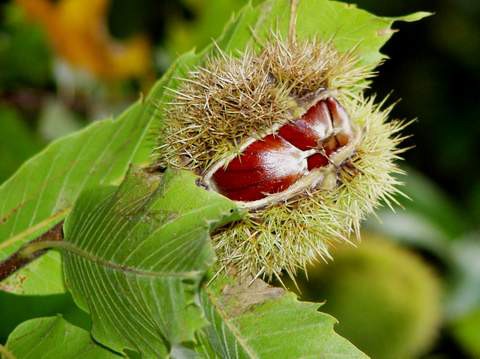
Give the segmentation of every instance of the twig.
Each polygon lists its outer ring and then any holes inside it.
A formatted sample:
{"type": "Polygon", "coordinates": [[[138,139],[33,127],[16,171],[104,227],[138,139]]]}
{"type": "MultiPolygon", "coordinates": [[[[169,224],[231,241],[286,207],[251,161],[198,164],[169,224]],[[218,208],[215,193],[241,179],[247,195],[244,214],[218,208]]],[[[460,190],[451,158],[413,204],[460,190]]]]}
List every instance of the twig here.
{"type": "Polygon", "coordinates": [[[63,241],[63,221],[62,221],[36,239],[27,243],[16,252],[0,263],[0,282],[8,277],[15,272],[24,267],[35,259],[44,254],[49,249],[40,246],[40,249],[34,251],[34,248],[38,248],[38,243],[40,242],[63,241]]]}

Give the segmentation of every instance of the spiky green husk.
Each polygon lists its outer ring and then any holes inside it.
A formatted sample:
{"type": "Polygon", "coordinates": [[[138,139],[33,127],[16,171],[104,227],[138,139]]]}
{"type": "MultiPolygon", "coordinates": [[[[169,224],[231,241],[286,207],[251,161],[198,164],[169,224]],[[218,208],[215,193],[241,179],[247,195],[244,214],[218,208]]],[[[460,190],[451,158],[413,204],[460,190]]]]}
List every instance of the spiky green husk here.
{"type": "Polygon", "coordinates": [[[387,121],[389,109],[381,110],[371,100],[351,100],[345,103],[350,112],[355,123],[362,126],[363,132],[361,140],[354,155],[347,164],[338,169],[337,184],[334,189],[319,189],[294,198],[287,202],[258,211],[249,213],[247,220],[231,225],[229,229],[220,231],[213,237],[218,255],[226,265],[234,264],[241,272],[259,274],[268,278],[273,275],[278,276],[282,270],[286,270],[290,275],[294,275],[299,268],[305,268],[308,262],[319,257],[325,259],[331,258],[329,249],[337,242],[351,241],[352,236],[359,238],[360,222],[378,206],[383,202],[389,205],[395,201],[394,194],[399,192],[398,187],[400,183],[395,175],[402,173],[395,162],[402,151],[398,146],[402,139],[398,132],[405,126],[401,121],[387,121]]]}
{"type": "Polygon", "coordinates": [[[340,321],[336,328],[340,333],[373,358],[391,359],[415,358],[427,351],[438,333],[441,323],[441,286],[438,278],[429,266],[414,254],[384,239],[364,235],[364,242],[357,248],[343,246],[336,251],[335,260],[331,263],[318,265],[308,270],[308,279],[297,279],[305,300],[327,301],[321,309],[333,315],[340,321]]]}
{"type": "Polygon", "coordinates": [[[250,49],[236,57],[228,55],[218,50],[219,55],[207,60],[203,67],[191,72],[179,90],[175,92],[175,99],[168,106],[165,124],[162,130],[161,141],[156,151],[159,165],[192,169],[202,174],[211,164],[238,152],[241,145],[250,137],[261,138],[272,132],[274,127],[290,121],[305,112],[302,101],[305,96],[322,88],[333,90],[339,89],[352,94],[365,85],[365,79],[372,75],[366,68],[358,65],[353,53],[339,54],[331,42],[309,41],[289,44],[273,34],[271,40],[265,44],[259,54],[250,49]]]}
{"type": "Polygon", "coordinates": [[[330,174],[330,185],[307,191],[283,202],[249,213],[246,219],[216,233],[213,238],[220,262],[223,267],[235,266],[241,273],[266,277],[278,276],[283,269],[293,276],[298,268],[304,268],[309,261],[317,257],[330,258],[329,248],[337,242],[349,241],[353,233],[358,237],[360,221],[376,207],[381,200],[392,201],[398,182],[393,174],[401,172],[394,162],[400,152],[398,132],[403,126],[400,122],[386,122],[389,110],[379,110],[370,99],[365,99],[361,93],[371,72],[358,65],[352,52],[339,54],[331,42],[311,41],[287,42],[274,35],[257,54],[252,49],[233,57],[221,52],[186,78],[168,108],[165,124],[161,134],[161,142],[156,153],[159,165],[192,169],[202,176],[214,163],[239,152],[239,147],[249,138],[261,138],[277,129],[281,125],[296,118],[311,106],[308,97],[324,88],[335,92],[335,96],[345,108],[362,133],[353,157],[330,174]]]}

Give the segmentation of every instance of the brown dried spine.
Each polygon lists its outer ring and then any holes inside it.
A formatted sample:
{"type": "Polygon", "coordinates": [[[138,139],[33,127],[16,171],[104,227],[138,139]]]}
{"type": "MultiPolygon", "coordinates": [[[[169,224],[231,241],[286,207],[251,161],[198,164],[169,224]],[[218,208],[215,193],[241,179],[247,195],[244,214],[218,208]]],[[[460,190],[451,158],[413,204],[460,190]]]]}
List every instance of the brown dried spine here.
{"type": "Polygon", "coordinates": [[[279,187],[279,192],[269,193],[259,201],[240,201],[239,203],[250,210],[245,219],[219,231],[213,238],[220,262],[224,267],[235,266],[240,273],[270,277],[284,270],[291,274],[316,257],[330,258],[329,249],[336,241],[349,241],[352,234],[359,236],[359,222],[383,200],[390,204],[399,183],[394,173],[401,173],[395,162],[402,150],[397,148],[402,139],[397,133],[405,126],[400,122],[386,122],[389,110],[380,110],[373,101],[362,96],[366,81],[373,73],[358,64],[353,52],[339,53],[330,41],[310,40],[284,41],[279,35],[273,35],[257,54],[251,48],[236,57],[220,52],[216,57],[209,58],[203,66],[191,72],[174,95],[174,99],[168,107],[165,123],[156,152],[159,165],[195,170],[213,190],[219,185],[211,178],[242,154],[251,144],[273,135],[302,117],[308,110],[322,101],[333,98],[345,109],[345,114],[337,117],[344,121],[335,125],[316,150],[328,148],[327,138],[333,136],[341,148],[328,155],[328,164],[312,169],[298,177],[288,188],[279,187]]]}

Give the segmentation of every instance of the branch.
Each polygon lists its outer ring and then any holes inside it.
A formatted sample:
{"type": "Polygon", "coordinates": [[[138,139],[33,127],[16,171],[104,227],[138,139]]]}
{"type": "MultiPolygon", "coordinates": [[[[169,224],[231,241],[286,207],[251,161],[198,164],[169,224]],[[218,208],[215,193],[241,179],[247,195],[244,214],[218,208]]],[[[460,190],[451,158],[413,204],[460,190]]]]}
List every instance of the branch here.
{"type": "Polygon", "coordinates": [[[62,241],[64,237],[63,234],[63,221],[62,221],[36,239],[27,243],[14,253],[3,261],[0,262],[0,282],[2,281],[20,269],[24,267],[40,256],[47,252],[49,248],[37,244],[44,242],[55,242],[62,241]]]}

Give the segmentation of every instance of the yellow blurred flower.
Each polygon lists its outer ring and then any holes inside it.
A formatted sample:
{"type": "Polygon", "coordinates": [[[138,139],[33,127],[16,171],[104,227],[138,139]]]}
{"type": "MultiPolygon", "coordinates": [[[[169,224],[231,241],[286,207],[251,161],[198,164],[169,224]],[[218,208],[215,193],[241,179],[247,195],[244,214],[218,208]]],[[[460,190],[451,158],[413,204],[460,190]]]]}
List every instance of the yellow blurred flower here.
{"type": "Polygon", "coordinates": [[[110,0],[61,0],[55,3],[49,0],[16,0],[26,13],[27,17],[40,24],[44,29],[57,54],[73,66],[86,70],[101,78],[108,79],[123,79],[131,77],[143,77],[151,72],[151,49],[149,41],[143,36],[139,35],[122,42],[115,41],[109,34],[106,24],[106,19],[110,0]]]}

